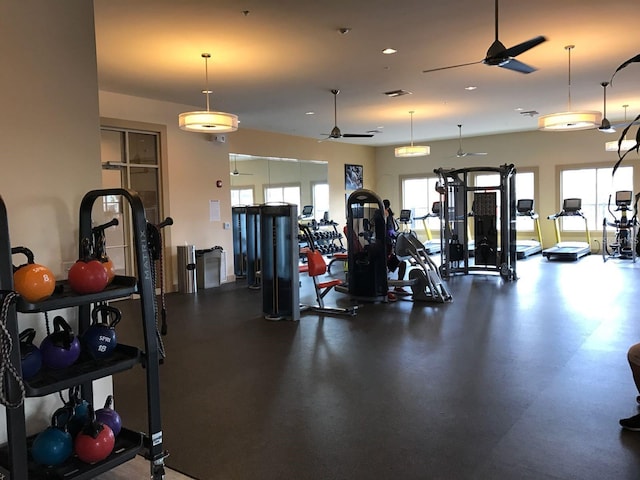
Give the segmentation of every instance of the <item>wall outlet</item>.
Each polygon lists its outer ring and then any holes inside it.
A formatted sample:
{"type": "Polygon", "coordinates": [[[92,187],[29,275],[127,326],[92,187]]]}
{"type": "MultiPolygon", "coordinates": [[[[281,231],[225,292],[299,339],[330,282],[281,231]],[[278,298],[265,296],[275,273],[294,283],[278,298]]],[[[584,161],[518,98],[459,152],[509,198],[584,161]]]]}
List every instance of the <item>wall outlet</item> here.
{"type": "Polygon", "coordinates": [[[231,224],[229,222],[225,222],[223,223],[223,227],[226,231],[227,230],[231,229],[231,224]]]}

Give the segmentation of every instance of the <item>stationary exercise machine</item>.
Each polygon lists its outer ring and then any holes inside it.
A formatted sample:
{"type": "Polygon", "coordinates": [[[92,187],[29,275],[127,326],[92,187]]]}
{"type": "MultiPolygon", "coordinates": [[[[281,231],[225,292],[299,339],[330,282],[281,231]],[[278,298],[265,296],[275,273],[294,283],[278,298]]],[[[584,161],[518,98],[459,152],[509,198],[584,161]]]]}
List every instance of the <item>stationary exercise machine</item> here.
{"type": "Polygon", "coordinates": [[[347,227],[346,232],[348,248],[347,250],[348,258],[347,285],[336,289],[348,293],[353,299],[372,302],[379,301],[386,301],[388,289],[386,260],[387,256],[385,234],[386,227],[383,214],[384,206],[381,198],[372,191],[365,189],[360,189],[351,193],[347,200],[347,227]]]}
{"type": "Polygon", "coordinates": [[[261,252],[260,243],[260,213],[261,207],[257,205],[246,206],[246,276],[249,289],[259,289],[261,281],[261,267],[260,256],[261,252]]]}
{"type": "Polygon", "coordinates": [[[631,259],[635,264],[637,253],[637,243],[636,239],[637,229],[637,204],[640,194],[636,195],[634,207],[634,214],[630,219],[627,214],[631,209],[631,204],[633,196],[632,191],[617,191],[615,195],[616,212],[620,212],[620,218],[617,218],[615,213],[611,209],[611,194],[609,197],[608,206],[608,210],[613,219],[613,222],[604,217],[603,224],[602,255],[605,262],[610,258],[631,259]],[[613,242],[608,242],[608,227],[615,227],[615,236],[613,242]]]}
{"type": "Polygon", "coordinates": [[[440,270],[443,279],[457,273],[467,274],[478,271],[498,273],[507,280],[517,280],[516,270],[515,225],[516,214],[515,201],[515,178],[516,170],[514,164],[505,164],[498,167],[474,167],[457,169],[438,168],[433,171],[440,177],[438,190],[442,199],[441,228],[441,237],[443,241],[440,270]],[[499,174],[499,185],[478,187],[472,184],[474,176],[482,173],[499,174]],[[474,221],[474,246],[475,254],[472,263],[470,260],[469,239],[469,221],[474,221]],[[469,197],[472,197],[473,215],[469,215],[469,197]]]}
{"type": "Polygon", "coordinates": [[[411,232],[411,221],[412,223],[411,214],[411,209],[401,209],[399,219],[398,217],[398,222],[400,225],[400,232],[411,232]]]}
{"type": "Polygon", "coordinates": [[[324,302],[324,297],[333,289],[339,286],[343,285],[343,280],[335,278],[326,278],[327,268],[326,262],[320,251],[316,247],[311,228],[301,224],[299,227],[303,234],[307,239],[307,245],[305,253],[307,261],[306,264],[301,266],[301,270],[307,272],[313,283],[316,299],[316,305],[301,305],[301,312],[312,311],[318,313],[322,313],[353,316],[357,314],[358,306],[352,306],[343,308],[326,306],[324,302]]]}
{"type": "Polygon", "coordinates": [[[520,217],[527,217],[531,218],[534,224],[534,229],[538,239],[525,240],[527,239],[520,239],[516,240],[516,249],[517,259],[521,259],[542,252],[542,239],[539,219],[539,215],[534,210],[534,199],[518,199],[516,206],[516,215],[520,217]]]}
{"type": "Polygon", "coordinates": [[[557,242],[555,246],[542,250],[542,255],[549,260],[568,260],[575,261],[591,253],[591,239],[587,219],[581,210],[581,198],[569,198],[563,200],[563,207],[560,212],[550,215],[547,218],[554,221],[554,226],[557,242]],[[576,216],[584,219],[586,242],[561,241],[561,237],[559,223],[559,218],[576,216]]]}
{"type": "Polygon", "coordinates": [[[297,205],[285,204],[263,204],[260,209],[260,222],[261,270],[263,311],[265,318],[269,320],[280,320],[284,319],[295,320],[300,320],[298,258],[299,260],[298,237],[297,205]]]}
{"type": "Polygon", "coordinates": [[[409,281],[399,280],[388,280],[389,285],[401,287],[409,286],[412,291],[412,299],[418,301],[429,301],[441,303],[452,301],[452,296],[445,283],[442,279],[435,263],[429,256],[425,250],[423,245],[416,236],[414,232],[400,232],[396,238],[395,252],[399,259],[409,261],[411,266],[409,270],[409,281]]]}
{"type": "Polygon", "coordinates": [[[236,278],[246,278],[247,272],[247,250],[246,227],[246,206],[234,206],[232,210],[233,240],[234,273],[236,278]]]}
{"type": "Polygon", "coordinates": [[[441,252],[441,239],[433,239],[432,231],[429,225],[429,218],[436,218],[440,219],[441,215],[441,201],[435,201],[432,205],[431,212],[421,217],[416,217],[415,220],[421,220],[427,237],[427,239],[423,244],[425,252],[429,255],[435,254],[441,252]]]}

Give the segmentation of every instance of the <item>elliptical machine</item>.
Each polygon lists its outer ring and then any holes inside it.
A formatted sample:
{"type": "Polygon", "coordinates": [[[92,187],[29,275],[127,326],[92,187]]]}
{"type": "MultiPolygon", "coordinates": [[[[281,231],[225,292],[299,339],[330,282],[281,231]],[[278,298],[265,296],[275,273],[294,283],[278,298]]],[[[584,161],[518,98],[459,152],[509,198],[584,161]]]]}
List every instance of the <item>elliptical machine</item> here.
{"type": "Polygon", "coordinates": [[[611,194],[609,197],[608,206],[608,210],[614,221],[610,221],[606,218],[603,219],[603,229],[602,252],[604,262],[611,258],[630,259],[634,264],[636,260],[638,247],[636,239],[637,221],[637,205],[640,194],[636,195],[633,211],[634,211],[633,217],[629,218],[627,212],[629,212],[633,195],[631,191],[623,190],[625,191],[617,191],[615,195],[615,201],[616,207],[615,211],[611,211],[611,194]],[[613,242],[609,243],[607,237],[609,227],[615,228],[615,238],[613,242]],[[614,212],[620,212],[619,220],[614,212]]]}

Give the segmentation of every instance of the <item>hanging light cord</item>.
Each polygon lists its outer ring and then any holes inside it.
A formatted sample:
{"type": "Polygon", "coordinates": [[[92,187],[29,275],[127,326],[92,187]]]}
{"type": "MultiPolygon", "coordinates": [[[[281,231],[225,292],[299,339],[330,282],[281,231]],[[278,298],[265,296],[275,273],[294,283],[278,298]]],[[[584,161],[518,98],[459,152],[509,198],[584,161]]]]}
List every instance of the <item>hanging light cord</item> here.
{"type": "Polygon", "coordinates": [[[568,52],[568,111],[571,112],[571,57],[571,50],[576,46],[572,45],[568,45],[564,47],[568,52]]]}
{"type": "Polygon", "coordinates": [[[209,112],[210,110],[210,105],[209,96],[211,92],[209,88],[208,73],[208,59],[212,56],[208,53],[203,53],[202,56],[205,60],[205,88],[204,92],[206,96],[206,111],[209,112]]]}
{"type": "Polygon", "coordinates": [[[23,404],[25,396],[25,389],[23,380],[15,367],[11,362],[10,357],[11,352],[14,346],[6,324],[8,314],[8,310],[11,303],[18,295],[16,292],[8,292],[5,296],[3,300],[0,312],[0,403],[8,408],[18,408],[23,404]],[[16,383],[20,391],[19,398],[15,400],[9,400],[6,388],[8,383],[13,380],[16,383]]]}
{"type": "Polygon", "coordinates": [[[411,147],[413,147],[413,117],[414,111],[410,111],[410,133],[411,143],[411,147]]]}

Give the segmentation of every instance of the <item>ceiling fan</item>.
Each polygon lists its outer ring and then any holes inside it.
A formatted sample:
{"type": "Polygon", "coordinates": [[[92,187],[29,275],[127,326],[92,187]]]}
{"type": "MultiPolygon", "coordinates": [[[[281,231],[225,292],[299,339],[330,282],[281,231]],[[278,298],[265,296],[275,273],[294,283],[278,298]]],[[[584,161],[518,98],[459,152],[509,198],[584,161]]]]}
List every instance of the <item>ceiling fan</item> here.
{"type": "Polygon", "coordinates": [[[626,119],[626,109],[625,112],[625,121],[612,124],[606,117],[607,113],[607,103],[606,90],[610,83],[605,81],[600,83],[603,88],[604,95],[603,106],[603,116],[601,124],[598,128],[599,131],[606,133],[612,133],[616,132],[616,128],[622,128],[628,125],[636,125],[640,124],[640,122],[635,121],[630,123],[626,119]]]}
{"type": "Polygon", "coordinates": [[[603,93],[604,97],[603,104],[603,116],[601,124],[598,128],[599,131],[606,133],[615,133],[615,128],[611,125],[610,121],[606,117],[606,90],[609,83],[605,81],[600,83],[603,88],[603,93]]]}
{"type": "Polygon", "coordinates": [[[454,68],[481,63],[491,66],[497,66],[521,73],[529,74],[537,69],[513,58],[540,44],[547,39],[543,36],[538,36],[509,48],[505,47],[498,38],[498,0],[495,0],[495,40],[489,48],[484,59],[478,61],[426,70],[422,70],[425,73],[454,68]]]}
{"type": "Polygon", "coordinates": [[[234,155],[234,167],[233,171],[230,172],[230,175],[234,176],[247,175],[252,175],[252,173],[242,173],[238,171],[237,166],[237,156],[234,155]]]}
{"type": "Polygon", "coordinates": [[[343,134],[337,125],[337,96],[341,91],[337,89],[332,89],[331,92],[334,97],[334,126],[330,133],[323,135],[327,135],[327,139],[330,138],[334,139],[345,138],[368,138],[373,137],[373,133],[361,133],[363,134],[345,133],[343,134]]]}
{"type": "Polygon", "coordinates": [[[456,157],[477,156],[483,156],[488,154],[485,152],[466,152],[463,150],[462,143],[462,135],[461,133],[462,129],[462,125],[458,123],[459,135],[459,148],[455,155],[456,157]]]}

